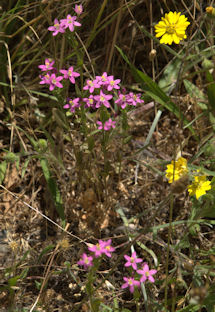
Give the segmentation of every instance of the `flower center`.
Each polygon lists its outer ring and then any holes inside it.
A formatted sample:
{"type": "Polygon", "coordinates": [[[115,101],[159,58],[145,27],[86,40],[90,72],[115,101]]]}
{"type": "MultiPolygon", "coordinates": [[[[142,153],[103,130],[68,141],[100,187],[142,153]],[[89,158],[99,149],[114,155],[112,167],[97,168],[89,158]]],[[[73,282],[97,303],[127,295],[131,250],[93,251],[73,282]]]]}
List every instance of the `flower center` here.
{"type": "Polygon", "coordinates": [[[168,26],[166,26],[166,32],[169,34],[174,34],[175,32],[175,24],[171,24],[168,26]]]}
{"type": "Polygon", "coordinates": [[[60,27],[59,23],[55,24],[54,23],[54,27],[58,30],[60,27]]]}
{"type": "Polygon", "coordinates": [[[100,96],[100,101],[103,102],[105,101],[105,98],[102,96],[100,96]]]}
{"type": "Polygon", "coordinates": [[[56,79],[52,79],[52,83],[55,84],[57,83],[56,79]]]}

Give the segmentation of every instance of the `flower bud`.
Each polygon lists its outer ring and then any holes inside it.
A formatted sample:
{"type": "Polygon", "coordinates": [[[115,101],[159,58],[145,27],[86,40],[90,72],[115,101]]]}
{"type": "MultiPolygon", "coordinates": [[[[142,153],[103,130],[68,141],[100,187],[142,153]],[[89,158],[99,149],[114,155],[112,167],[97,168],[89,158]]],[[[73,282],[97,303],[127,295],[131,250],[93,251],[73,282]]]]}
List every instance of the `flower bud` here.
{"type": "Polygon", "coordinates": [[[156,56],[157,52],[155,49],[152,49],[149,54],[149,60],[152,61],[153,61],[156,56]]]}

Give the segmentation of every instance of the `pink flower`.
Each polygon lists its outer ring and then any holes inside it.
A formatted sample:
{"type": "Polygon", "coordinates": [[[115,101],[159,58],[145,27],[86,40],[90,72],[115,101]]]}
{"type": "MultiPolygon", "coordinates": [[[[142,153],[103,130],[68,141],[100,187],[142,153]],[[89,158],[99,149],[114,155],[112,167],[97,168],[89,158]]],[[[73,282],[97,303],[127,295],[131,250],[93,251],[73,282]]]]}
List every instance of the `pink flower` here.
{"type": "Polygon", "coordinates": [[[115,128],[116,127],[115,123],[116,125],[116,121],[112,121],[111,117],[110,119],[103,124],[101,121],[97,121],[98,129],[100,130],[105,129],[103,130],[108,131],[112,128],[115,128]]]}
{"type": "Polygon", "coordinates": [[[105,71],[101,76],[96,76],[96,80],[99,85],[102,86],[102,85],[105,86],[106,86],[106,85],[108,82],[109,77],[105,71]]]}
{"type": "Polygon", "coordinates": [[[92,266],[93,265],[92,260],[93,262],[93,257],[91,256],[88,257],[86,254],[87,253],[83,253],[80,260],[76,263],[79,264],[77,265],[84,266],[84,269],[86,269],[92,266]]]}
{"type": "Polygon", "coordinates": [[[149,267],[147,263],[144,263],[142,269],[143,270],[137,270],[137,273],[141,275],[142,275],[140,279],[140,282],[144,282],[148,279],[150,282],[154,283],[155,280],[154,279],[152,275],[153,275],[157,273],[157,270],[151,269],[153,270],[149,270],[149,267]]]}
{"type": "Polygon", "coordinates": [[[90,93],[93,93],[95,88],[100,88],[100,86],[97,81],[98,80],[92,80],[94,81],[90,80],[87,80],[86,84],[83,88],[83,90],[89,90],[90,93]]]}
{"type": "Polygon", "coordinates": [[[122,109],[124,109],[128,103],[126,94],[124,94],[120,92],[118,94],[118,98],[115,102],[119,107],[120,105],[122,109]]]}
{"type": "Polygon", "coordinates": [[[115,128],[116,126],[116,121],[112,121],[111,117],[109,120],[105,122],[104,129],[105,130],[110,130],[111,128],[115,128]],[[105,129],[105,127],[107,128],[109,129],[105,129]]]}
{"type": "Polygon", "coordinates": [[[140,286],[140,282],[136,280],[132,277],[123,277],[123,280],[127,283],[125,283],[120,287],[124,289],[128,287],[129,287],[130,292],[132,293],[134,292],[134,288],[135,286],[139,287],[140,286]]]}
{"type": "Polygon", "coordinates": [[[110,238],[108,241],[104,242],[104,252],[107,257],[111,257],[112,256],[111,253],[115,251],[115,248],[111,246],[111,242],[112,242],[110,238]]]}
{"type": "Polygon", "coordinates": [[[108,78],[107,85],[107,90],[110,91],[114,89],[120,89],[119,85],[117,84],[119,84],[121,80],[119,79],[114,80],[114,77],[113,76],[109,76],[108,78]]]}
{"type": "Polygon", "coordinates": [[[41,65],[37,66],[43,71],[47,71],[52,70],[55,68],[52,66],[55,62],[55,61],[49,58],[48,58],[46,59],[45,60],[45,65],[41,65]]]}
{"type": "Polygon", "coordinates": [[[53,31],[53,36],[56,36],[60,31],[60,33],[64,33],[65,31],[65,30],[62,24],[60,23],[59,23],[58,19],[55,19],[54,22],[54,26],[52,26],[48,27],[49,32],[50,31],[53,31]]]}
{"type": "Polygon", "coordinates": [[[125,267],[133,266],[131,267],[135,270],[137,270],[137,263],[141,263],[143,260],[141,258],[137,258],[136,253],[137,252],[133,252],[131,257],[127,256],[129,255],[124,255],[124,258],[128,261],[125,263],[125,267]]]}
{"type": "Polygon", "coordinates": [[[127,101],[129,105],[136,106],[137,103],[144,103],[144,101],[140,99],[141,95],[142,94],[135,94],[132,92],[130,92],[127,96],[127,101]]]}
{"type": "Polygon", "coordinates": [[[62,69],[60,71],[64,76],[65,80],[66,79],[70,78],[68,79],[72,82],[71,83],[75,84],[75,77],[79,77],[80,75],[80,74],[74,71],[73,70],[73,66],[70,66],[68,70],[62,69]]]}
{"type": "Polygon", "coordinates": [[[86,104],[85,107],[90,107],[95,108],[95,104],[94,97],[95,96],[91,95],[87,98],[83,98],[83,100],[86,104]]]}
{"type": "Polygon", "coordinates": [[[97,123],[99,131],[100,130],[104,129],[103,128],[103,123],[100,121],[95,122],[97,123]]]}
{"type": "Polygon", "coordinates": [[[50,79],[51,75],[48,73],[44,76],[41,75],[39,76],[41,80],[40,83],[41,84],[50,84],[50,79]]]}
{"type": "Polygon", "coordinates": [[[77,15],[81,15],[83,11],[83,6],[81,4],[79,5],[76,4],[74,10],[75,11],[77,15]]]}
{"type": "Polygon", "coordinates": [[[67,102],[69,102],[63,106],[63,108],[68,109],[70,109],[71,112],[74,113],[76,108],[79,108],[81,105],[79,102],[80,99],[78,98],[73,99],[67,98],[67,102]]]}
{"type": "Polygon", "coordinates": [[[55,87],[63,88],[63,86],[60,82],[63,78],[62,76],[58,76],[58,77],[53,73],[52,75],[51,73],[50,80],[50,84],[49,89],[50,91],[54,90],[55,87]]]}
{"type": "Polygon", "coordinates": [[[78,18],[75,16],[67,15],[67,18],[65,19],[63,19],[60,21],[62,26],[65,28],[63,29],[69,28],[69,29],[72,33],[74,30],[74,26],[81,26],[81,24],[75,20],[78,18]]]}
{"type": "Polygon", "coordinates": [[[96,101],[96,108],[99,108],[102,104],[108,108],[110,107],[110,105],[109,100],[112,99],[113,96],[108,94],[107,96],[105,93],[104,94],[102,90],[100,90],[100,94],[99,95],[95,95],[94,98],[96,101]]]}
{"type": "Polygon", "coordinates": [[[101,256],[102,254],[106,253],[105,244],[105,242],[101,240],[98,241],[100,242],[95,245],[92,245],[88,247],[88,250],[94,252],[94,256],[97,258],[101,256]]]}
{"type": "Polygon", "coordinates": [[[44,76],[40,76],[41,79],[40,84],[49,84],[49,90],[52,91],[53,91],[55,87],[63,88],[63,86],[60,82],[63,78],[62,76],[58,76],[58,78],[53,72],[51,75],[48,73],[44,76]]]}

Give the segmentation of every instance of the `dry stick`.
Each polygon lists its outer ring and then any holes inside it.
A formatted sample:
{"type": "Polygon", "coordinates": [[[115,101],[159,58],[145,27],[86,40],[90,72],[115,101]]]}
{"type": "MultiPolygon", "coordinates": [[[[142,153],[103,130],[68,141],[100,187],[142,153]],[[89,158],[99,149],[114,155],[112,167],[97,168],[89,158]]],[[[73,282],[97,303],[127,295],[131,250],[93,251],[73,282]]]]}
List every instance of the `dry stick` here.
{"type": "MultiPolygon", "coordinates": [[[[84,43],[76,31],[75,34],[82,46],[86,54],[88,59],[91,66],[92,71],[93,73],[93,77],[95,77],[95,71],[93,66],[92,61],[86,47],[84,43]]],[[[83,65],[84,69],[89,73],[89,72],[85,65],[83,65]]],[[[91,79],[93,79],[92,77],[91,79]]]]}
{"type": "MultiPolygon", "coordinates": [[[[153,34],[153,30],[152,26],[153,18],[153,12],[152,1],[149,0],[149,4],[150,18],[150,32],[152,36],[153,34]]],[[[155,69],[154,58],[153,56],[151,61],[152,63],[152,78],[154,82],[155,80],[155,69]]],[[[152,52],[153,48],[154,40],[151,38],[150,37],[151,50],[152,52]]],[[[155,112],[155,116],[156,116],[158,111],[157,108],[157,103],[155,102],[154,110],[155,112]]],[[[158,134],[158,124],[157,122],[156,128],[157,136],[158,134]]]]}
{"type": "Polygon", "coordinates": [[[114,49],[118,33],[119,27],[120,22],[122,14],[122,9],[124,0],[121,0],[119,5],[120,5],[119,13],[117,18],[115,30],[113,38],[110,52],[108,62],[107,68],[107,72],[109,72],[111,63],[113,56],[114,49]]]}
{"type": "Polygon", "coordinates": [[[64,232],[71,236],[72,237],[78,240],[86,245],[88,244],[83,240],[77,236],[73,234],[68,231],[52,220],[41,212],[24,201],[21,198],[10,191],[2,185],[0,183],[0,187],[15,198],[20,201],[25,205],[34,211],[39,214],[48,221],[55,225],[56,226],[64,232]]]}

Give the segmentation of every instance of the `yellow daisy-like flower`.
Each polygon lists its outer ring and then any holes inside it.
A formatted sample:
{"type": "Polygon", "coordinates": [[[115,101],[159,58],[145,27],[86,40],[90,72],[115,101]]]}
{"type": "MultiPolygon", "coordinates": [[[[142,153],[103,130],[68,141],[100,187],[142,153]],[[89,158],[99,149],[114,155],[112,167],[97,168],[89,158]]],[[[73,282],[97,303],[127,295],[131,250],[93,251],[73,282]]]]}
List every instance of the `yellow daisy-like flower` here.
{"type": "Polygon", "coordinates": [[[215,16],[215,8],[214,8],[210,6],[208,7],[206,7],[206,12],[207,14],[215,16]]]}
{"type": "Polygon", "coordinates": [[[204,175],[200,176],[195,176],[192,184],[188,186],[188,191],[190,196],[192,196],[196,195],[196,197],[197,199],[206,193],[206,191],[210,190],[211,188],[211,181],[206,180],[206,176],[204,175]]]}
{"type": "Polygon", "coordinates": [[[188,173],[187,162],[187,161],[185,158],[181,157],[176,161],[171,161],[171,164],[167,165],[166,176],[166,177],[169,181],[167,182],[171,183],[174,181],[176,181],[188,173]]]}
{"type": "Polygon", "coordinates": [[[179,44],[179,42],[187,37],[185,33],[186,28],[187,28],[190,23],[184,15],[181,15],[181,12],[174,12],[174,13],[170,11],[170,12],[165,14],[165,17],[162,17],[160,22],[156,25],[155,26],[156,37],[163,37],[160,39],[160,43],[168,44],[171,45],[174,41],[174,43],[179,44]]]}

